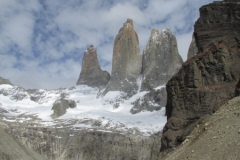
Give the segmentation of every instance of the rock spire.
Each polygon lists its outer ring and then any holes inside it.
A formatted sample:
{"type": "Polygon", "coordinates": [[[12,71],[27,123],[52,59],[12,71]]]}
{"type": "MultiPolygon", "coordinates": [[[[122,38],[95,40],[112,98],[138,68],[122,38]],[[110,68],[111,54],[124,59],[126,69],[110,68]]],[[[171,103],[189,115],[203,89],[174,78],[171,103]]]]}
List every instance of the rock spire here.
{"type": "Polygon", "coordinates": [[[99,87],[101,88],[105,86],[108,82],[110,78],[110,76],[108,72],[107,71],[103,71],[101,70],[97,56],[97,52],[95,47],[92,45],[90,45],[88,49],[84,52],[84,56],[82,62],[82,67],[79,78],[77,82],[77,85],[87,85],[93,87],[99,87]]]}
{"type": "Polygon", "coordinates": [[[181,57],[178,52],[177,43],[175,36],[172,33],[169,29],[164,29],[161,33],[157,30],[153,29],[151,33],[151,35],[147,44],[143,52],[143,75],[142,86],[141,90],[150,90],[147,88],[154,88],[163,85],[165,85],[170,78],[180,69],[183,62],[182,58],[181,57]]]}
{"type": "Polygon", "coordinates": [[[112,66],[112,71],[110,80],[106,88],[105,93],[109,91],[121,91],[125,92],[129,96],[133,95],[134,94],[138,91],[139,87],[138,81],[140,77],[142,69],[142,55],[140,51],[139,44],[138,36],[134,29],[133,21],[129,18],[123,25],[116,37],[114,43],[113,51],[112,66]]]}

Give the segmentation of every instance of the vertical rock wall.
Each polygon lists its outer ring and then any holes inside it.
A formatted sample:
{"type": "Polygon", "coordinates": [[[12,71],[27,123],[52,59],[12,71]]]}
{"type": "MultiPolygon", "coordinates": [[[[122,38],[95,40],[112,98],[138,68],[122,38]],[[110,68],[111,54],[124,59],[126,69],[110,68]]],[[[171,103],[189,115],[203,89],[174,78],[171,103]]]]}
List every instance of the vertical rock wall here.
{"type": "Polygon", "coordinates": [[[129,19],[123,25],[115,39],[114,44],[113,52],[112,67],[112,71],[111,78],[106,88],[105,93],[109,91],[122,91],[126,93],[128,94],[126,95],[132,95],[136,93],[138,91],[139,87],[138,81],[140,78],[141,73],[142,69],[142,55],[140,51],[139,44],[138,36],[134,29],[133,21],[129,19]]]}
{"type": "Polygon", "coordinates": [[[92,45],[90,45],[88,49],[85,51],[84,56],[82,62],[82,67],[79,78],[77,82],[77,85],[87,85],[93,87],[99,87],[101,88],[105,86],[108,82],[110,78],[110,76],[108,72],[106,71],[102,71],[99,64],[97,56],[96,48],[92,45]]]}

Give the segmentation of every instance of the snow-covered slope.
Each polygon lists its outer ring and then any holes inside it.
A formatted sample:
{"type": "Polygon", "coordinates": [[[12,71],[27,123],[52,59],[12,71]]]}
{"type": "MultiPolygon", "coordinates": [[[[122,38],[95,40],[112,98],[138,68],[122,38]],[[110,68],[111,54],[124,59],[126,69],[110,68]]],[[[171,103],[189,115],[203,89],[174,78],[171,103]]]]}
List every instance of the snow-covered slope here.
{"type": "Polygon", "coordinates": [[[71,129],[95,129],[107,131],[117,130],[120,131],[132,131],[132,133],[138,132],[146,136],[161,131],[166,122],[166,118],[164,115],[164,106],[160,111],[146,112],[141,112],[137,114],[131,114],[130,111],[133,106],[133,103],[138,99],[144,96],[147,92],[140,92],[126,100],[120,98],[124,96],[124,94],[120,92],[109,92],[103,97],[97,97],[98,93],[98,89],[82,85],[83,86],[76,86],[68,89],[48,90],[25,90],[21,87],[4,84],[0,86],[0,104],[2,119],[8,122],[36,122],[42,125],[60,127],[67,127],[71,129]],[[52,107],[54,102],[61,98],[72,100],[76,102],[76,108],[68,108],[66,114],[56,119],[52,119],[51,116],[53,113],[52,107]]]}

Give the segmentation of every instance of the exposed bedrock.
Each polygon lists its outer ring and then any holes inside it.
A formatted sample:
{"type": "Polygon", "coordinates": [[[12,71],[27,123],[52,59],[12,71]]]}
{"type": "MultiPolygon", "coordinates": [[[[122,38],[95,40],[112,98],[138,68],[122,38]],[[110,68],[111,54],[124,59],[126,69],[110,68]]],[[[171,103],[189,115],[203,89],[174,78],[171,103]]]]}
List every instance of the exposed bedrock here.
{"type": "Polygon", "coordinates": [[[236,96],[239,90],[240,60],[240,45],[232,46],[227,46],[228,42],[215,42],[196,56],[185,62],[180,70],[167,84],[167,97],[166,113],[168,120],[163,130],[162,144],[161,151],[169,151],[183,142],[196,125],[204,115],[210,115],[215,112],[218,108],[229,100],[236,96]]]}
{"type": "Polygon", "coordinates": [[[162,85],[165,85],[170,78],[181,68],[183,61],[178,51],[177,42],[175,37],[169,29],[165,29],[161,32],[159,34],[159,31],[153,29],[151,33],[151,35],[147,44],[143,52],[143,78],[142,83],[141,90],[147,90],[155,88],[162,85]]]}
{"type": "Polygon", "coordinates": [[[136,93],[139,89],[139,81],[141,76],[142,66],[142,53],[140,52],[138,36],[134,29],[133,21],[129,18],[123,25],[116,37],[114,43],[113,53],[112,64],[112,71],[110,80],[108,84],[104,93],[105,94],[109,91],[121,91],[125,92],[129,96],[131,96],[136,93]]]}
{"type": "Polygon", "coordinates": [[[159,134],[154,135],[150,136],[143,136],[136,134],[123,133],[115,131],[98,131],[95,129],[90,130],[86,129],[76,130],[69,129],[69,127],[65,128],[62,127],[58,128],[45,128],[30,126],[30,125],[23,127],[18,128],[18,127],[13,125],[8,128],[8,133],[13,135],[21,141],[25,145],[49,159],[56,160],[108,160],[130,160],[134,159],[149,160],[155,158],[159,153],[160,143],[161,139],[159,134]]]}
{"type": "Polygon", "coordinates": [[[194,35],[192,36],[192,40],[190,44],[188,52],[187,59],[189,59],[195,56],[199,51],[197,47],[196,41],[194,35]]]}
{"type": "Polygon", "coordinates": [[[224,40],[226,44],[230,46],[232,45],[234,46],[238,44],[240,39],[240,5],[239,1],[227,0],[223,2],[215,2],[201,7],[200,10],[200,17],[195,24],[194,29],[194,34],[196,41],[197,46],[199,50],[202,50],[210,44],[210,43],[219,41],[224,40]],[[234,38],[237,40],[232,41],[233,39],[234,38]]]}
{"type": "Polygon", "coordinates": [[[151,35],[147,44],[143,52],[142,80],[141,87],[141,91],[149,91],[145,96],[134,102],[134,106],[130,112],[134,114],[143,111],[151,111],[158,110],[166,106],[166,102],[167,96],[165,87],[158,87],[165,85],[170,78],[181,68],[183,61],[178,51],[176,38],[169,29],[165,29],[160,32],[158,30],[152,29],[151,35]]]}
{"type": "Polygon", "coordinates": [[[97,52],[95,47],[92,45],[90,45],[88,49],[84,52],[84,56],[82,62],[82,67],[79,78],[77,82],[77,85],[87,85],[91,87],[96,87],[101,88],[105,86],[108,82],[110,78],[110,76],[108,72],[107,71],[103,71],[101,70],[97,56],[97,52]]]}

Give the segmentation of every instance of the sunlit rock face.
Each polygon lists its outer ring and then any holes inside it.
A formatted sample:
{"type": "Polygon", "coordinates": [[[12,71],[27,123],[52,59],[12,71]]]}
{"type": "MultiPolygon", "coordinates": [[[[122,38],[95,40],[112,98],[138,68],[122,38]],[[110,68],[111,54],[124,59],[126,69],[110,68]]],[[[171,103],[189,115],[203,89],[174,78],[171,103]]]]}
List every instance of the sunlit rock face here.
{"type": "Polygon", "coordinates": [[[97,56],[97,52],[95,47],[92,45],[90,45],[88,49],[85,51],[84,56],[82,62],[82,67],[79,78],[77,82],[77,85],[87,85],[91,87],[99,87],[101,88],[105,86],[108,82],[110,78],[110,76],[108,72],[107,71],[103,71],[101,70],[97,56]]]}
{"type": "Polygon", "coordinates": [[[141,90],[149,90],[149,88],[155,88],[162,85],[165,85],[170,78],[180,69],[183,62],[183,61],[178,51],[177,42],[175,37],[169,29],[165,29],[161,32],[158,31],[153,29],[151,33],[151,35],[147,44],[143,52],[143,75],[142,86],[141,90]]]}
{"type": "Polygon", "coordinates": [[[133,95],[134,94],[139,90],[139,86],[140,86],[138,81],[140,80],[142,68],[142,55],[140,51],[139,44],[138,36],[134,29],[133,21],[129,18],[123,25],[116,37],[114,43],[113,53],[112,64],[112,71],[111,78],[106,88],[105,93],[109,91],[121,91],[125,92],[129,96],[133,95]]]}

